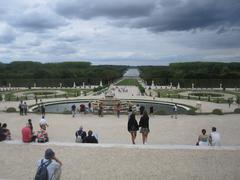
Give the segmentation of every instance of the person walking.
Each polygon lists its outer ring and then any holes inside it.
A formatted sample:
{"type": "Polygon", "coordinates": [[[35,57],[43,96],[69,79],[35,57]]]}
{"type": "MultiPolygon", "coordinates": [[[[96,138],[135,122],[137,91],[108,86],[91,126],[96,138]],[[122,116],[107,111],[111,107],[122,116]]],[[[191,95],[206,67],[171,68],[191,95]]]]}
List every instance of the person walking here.
{"type": "Polygon", "coordinates": [[[171,117],[172,119],[175,115],[175,119],[177,119],[178,109],[177,104],[174,104],[173,109],[173,111],[171,117]]]}
{"type": "Polygon", "coordinates": [[[92,113],[92,104],[89,100],[88,107],[88,112],[91,113],[92,113]]]}
{"type": "Polygon", "coordinates": [[[120,102],[118,102],[116,108],[117,116],[119,119],[120,116],[121,106],[120,102]]]}
{"type": "Polygon", "coordinates": [[[149,114],[152,115],[153,115],[154,111],[154,110],[153,106],[150,106],[149,110],[149,114]]]}
{"type": "Polygon", "coordinates": [[[74,103],[71,107],[72,115],[72,117],[75,117],[76,113],[76,105],[74,103]]]}
{"type": "Polygon", "coordinates": [[[26,115],[27,115],[28,106],[26,102],[24,102],[23,107],[23,114],[26,115]]]}
{"type": "Polygon", "coordinates": [[[43,103],[41,106],[41,110],[42,116],[45,116],[45,105],[43,103]]]}
{"type": "Polygon", "coordinates": [[[137,130],[138,132],[139,128],[135,115],[135,112],[132,112],[129,118],[128,123],[128,130],[131,135],[132,144],[135,144],[135,140],[137,135],[137,130]]]}
{"type": "Polygon", "coordinates": [[[20,115],[23,115],[23,101],[21,100],[19,104],[19,109],[20,115]]]}
{"type": "Polygon", "coordinates": [[[139,127],[141,127],[140,129],[140,133],[142,133],[142,140],[143,144],[146,144],[147,142],[148,135],[150,131],[149,126],[149,117],[146,110],[144,110],[143,114],[140,119],[139,123],[139,127]]]}

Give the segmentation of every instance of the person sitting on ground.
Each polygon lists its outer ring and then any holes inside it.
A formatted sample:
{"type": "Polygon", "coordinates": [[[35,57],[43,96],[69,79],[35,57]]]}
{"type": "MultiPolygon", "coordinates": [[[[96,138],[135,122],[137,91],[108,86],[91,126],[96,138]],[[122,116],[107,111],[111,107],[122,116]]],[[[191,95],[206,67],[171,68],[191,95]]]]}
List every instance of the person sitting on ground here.
{"type": "Polygon", "coordinates": [[[22,128],[22,141],[25,143],[35,142],[35,138],[37,138],[32,136],[32,131],[31,131],[29,123],[28,122],[24,128],[22,128]]]}
{"type": "Polygon", "coordinates": [[[1,125],[1,122],[0,125],[0,141],[2,141],[6,140],[6,134],[5,134],[3,129],[1,125]]]}
{"type": "Polygon", "coordinates": [[[206,134],[206,130],[204,129],[202,129],[202,133],[203,134],[199,135],[198,140],[196,144],[198,146],[208,146],[208,135],[206,134]]]}
{"type": "Polygon", "coordinates": [[[38,137],[34,134],[36,133],[33,131],[33,127],[31,119],[28,119],[29,128],[31,129],[32,138],[35,143],[35,139],[38,137]]]}
{"type": "Polygon", "coordinates": [[[48,134],[46,130],[40,127],[40,129],[37,133],[37,142],[40,143],[44,143],[49,141],[48,134]]]}
{"type": "Polygon", "coordinates": [[[28,123],[31,130],[32,133],[33,131],[33,127],[31,119],[28,119],[28,123]]]}
{"type": "Polygon", "coordinates": [[[46,119],[45,120],[45,116],[42,116],[42,117],[39,123],[41,129],[42,129],[46,130],[46,126],[47,128],[49,126],[46,119]]]}
{"type": "Polygon", "coordinates": [[[11,134],[9,129],[7,129],[7,125],[5,122],[2,126],[2,129],[4,133],[6,136],[5,140],[11,140],[11,134]]]}
{"type": "Polygon", "coordinates": [[[55,155],[54,151],[53,150],[49,148],[50,149],[46,149],[44,158],[39,160],[38,159],[37,166],[37,172],[35,178],[36,180],[39,176],[41,167],[46,165],[48,173],[48,178],[46,179],[53,180],[60,180],[61,173],[61,169],[62,163],[55,155]]]}
{"type": "Polygon", "coordinates": [[[82,143],[84,138],[86,137],[86,133],[87,132],[83,131],[83,127],[81,125],[79,129],[80,130],[77,130],[75,134],[76,138],[76,142],[78,143],[82,143]]]}
{"type": "Polygon", "coordinates": [[[216,133],[216,127],[212,127],[212,132],[210,134],[209,138],[209,142],[211,146],[220,146],[221,144],[221,140],[220,135],[217,131],[216,133]]]}
{"type": "Polygon", "coordinates": [[[89,130],[88,132],[88,136],[87,136],[83,139],[83,143],[98,143],[98,141],[95,136],[91,135],[93,134],[92,130],[89,130]]]}

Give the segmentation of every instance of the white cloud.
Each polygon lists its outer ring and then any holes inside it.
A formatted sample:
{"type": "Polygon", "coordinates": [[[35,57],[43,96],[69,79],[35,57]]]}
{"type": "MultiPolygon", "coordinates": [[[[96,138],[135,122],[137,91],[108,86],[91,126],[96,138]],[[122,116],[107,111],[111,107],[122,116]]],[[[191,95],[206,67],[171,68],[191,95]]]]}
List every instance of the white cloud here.
{"type": "MultiPolygon", "coordinates": [[[[8,62],[15,60],[33,60],[45,62],[54,61],[69,61],[88,60],[96,64],[129,64],[133,65],[144,64],[166,64],[170,62],[181,61],[200,60],[204,61],[208,60],[235,61],[240,60],[240,54],[238,53],[240,48],[239,17],[234,16],[239,13],[226,11],[232,6],[223,0],[215,7],[205,6],[215,2],[215,0],[196,2],[192,2],[188,0],[149,0],[151,1],[137,0],[129,1],[125,0],[117,3],[111,0],[97,1],[98,0],[89,1],[37,0],[9,0],[7,1],[0,1],[0,44],[5,45],[0,47],[0,61],[8,62]],[[201,16],[201,21],[195,21],[201,8],[210,16],[201,16]],[[223,10],[222,15],[227,15],[216,20],[211,18],[216,14],[219,15],[219,9],[223,10]],[[187,11],[179,12],[178,9],[187,9],[187,11]],[[205,17],[208,24],[203,23],[205,17]],[[191,7],[196,11],[192,12],[191,7]],[[162,14],[166,14],[163,16],[158,16],[162,14]]],[[[237,0],[229,0],[234,4],[237,0]]]]}

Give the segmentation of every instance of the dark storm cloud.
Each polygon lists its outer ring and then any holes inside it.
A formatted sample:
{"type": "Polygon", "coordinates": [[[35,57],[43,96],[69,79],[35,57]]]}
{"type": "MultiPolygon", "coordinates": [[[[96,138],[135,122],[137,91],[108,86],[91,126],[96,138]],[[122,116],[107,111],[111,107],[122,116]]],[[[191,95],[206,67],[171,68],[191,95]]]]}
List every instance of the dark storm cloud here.
{"type": "Polygon", "coordinates": [[[24,12],[21,16],[18,16],[9,20],[9,22],[12,26],[17,27],[23,28],[24,30],[31,31],[43,31],[47,29],[54,29],[67,24],[66,20],[62,17],[47,9],[42,8],[38,8],[36,9],[32,9],[29,11],[24,12]]]}
{"type": "Polygon", "coordinates": [[[125,0],[120,1],[112,0],[101,0],[103,1],[95,0],[80,0],[82,1],[74,0],[67,1],[63,0],[61,0],[57,3],[56,7],[56,11],[60,14],[64,16],[70,17],[74,17],[84,19],[89,19],[97,17],[119,18],[132,18],[146,16],[150,14],[154,8],[154,4],[155,6],[154,0],[143,1],[141,2],[137,0],[133,0],[129,1],[125,0]]]}
{"type": "MultiPolygon", "coordinates": [[[[154,32],[169,31],[181,31],[197,29],[204,29],[208,28],[211,29],[226,28],[233,26],[240,26],[240,0],[201,0],[197,1],[191,0],[165,0],[137,1],[136,0],[130,1],[117,1],[109,0],[99,1],[95,0],[91,1],[79,1],[75,0],[67,1],[60,0],[56,6],[56,11],[60,14],[67,17],[74,17],[82,19],[87,19],[99,17],[107,17],[113,20],[120,20],[127,16],[124,22],[126,26],[137,28],[145,28],[154,32]]],[[[121,20],[121,26],[123,23],[121,20]]]]}
{"type": "Polygon", "coordinates": [[[210,0],[192,1],[188,0],[186,1],[177,1],[173,4],[169,5],[159,3],[159,4],[154,11],[151,16],[135,21],[131,25],[134,27],[142,28],[146,28],[150,30],[155,32],[168,31],[180,31],[198,29],[216,29],[223,28],[227,29],[233,26],[240,26],[240,0],[210,0]]]}

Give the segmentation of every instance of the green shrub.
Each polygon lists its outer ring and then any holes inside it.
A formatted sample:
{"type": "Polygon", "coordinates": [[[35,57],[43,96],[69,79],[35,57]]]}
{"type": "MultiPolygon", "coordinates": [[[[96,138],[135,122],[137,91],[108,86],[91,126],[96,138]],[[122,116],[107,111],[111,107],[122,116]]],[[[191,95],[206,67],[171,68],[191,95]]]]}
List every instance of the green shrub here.
{"type": "Polygon", "coordinates": [[[223,113],[221,109],[214,109],[212,112],[212,114],[221,115],[223,115],[223,113]]]}
{"type": "Polygon", "coordinates": [[[187,114],[190,115],[196,115],[196,111],[193,109],[191,109],[187,111],[187,114]]]}
{"type": "Polygon", "coordinates": [[[12,107],[8,107],[10,108],[7,108],[6,112],[10,113],[18,111],[15,109],[17,108],[12,107]]]}
{"type": "Polygon", "coordinates": [[[145,88],[140,84],[138,84],[139,91],[140,91],[142,95],[145,93],[145,88]]]}
{"type": "Polygon", "coordinates": [[[240,114],[240,108],[236,108],[234,111],[234,113],[239,114],[240,114]]]}
{"type": "Polygon", "coordinates": [[[93,89],[93,92],[96,92],[101,90],[107,87],[106,85],[102,86],[99,86],[93,89]]]}

